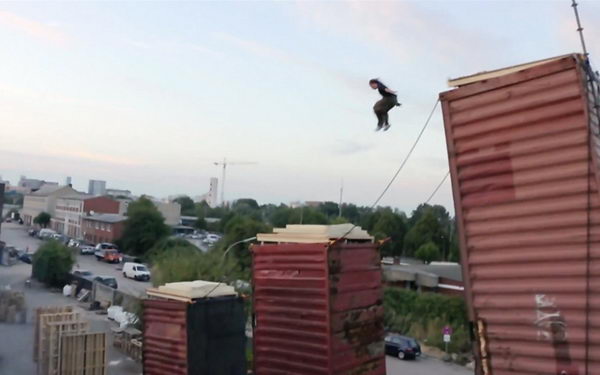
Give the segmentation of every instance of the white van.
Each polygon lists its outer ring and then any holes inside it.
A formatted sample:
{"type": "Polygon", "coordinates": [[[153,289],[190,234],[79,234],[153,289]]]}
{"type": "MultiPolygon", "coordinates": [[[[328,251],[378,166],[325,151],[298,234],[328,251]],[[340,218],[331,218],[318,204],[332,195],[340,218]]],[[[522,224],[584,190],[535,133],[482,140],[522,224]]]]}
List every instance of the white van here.
{"type": "Polygon", "coordinates": [[[141,280],[148,281],[150,278],[150,272],[147,267],[142,264],[129,262],[123,264],[123,276],[126,278],[132,278],[136,280],[141,280]]]}

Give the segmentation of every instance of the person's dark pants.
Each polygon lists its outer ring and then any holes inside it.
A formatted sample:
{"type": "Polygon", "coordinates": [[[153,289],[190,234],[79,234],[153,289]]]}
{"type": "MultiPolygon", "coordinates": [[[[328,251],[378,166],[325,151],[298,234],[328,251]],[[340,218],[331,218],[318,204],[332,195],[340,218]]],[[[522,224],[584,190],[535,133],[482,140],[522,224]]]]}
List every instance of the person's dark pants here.
{"type": "Polygon", "coordinates": [[[375,104],[373,108],[376,115],[378,119],[378,126],[380,127],[388,125],[388,113],[397,103],[397,96],[387,96],[389,97],[384,97],[375,104]]]}

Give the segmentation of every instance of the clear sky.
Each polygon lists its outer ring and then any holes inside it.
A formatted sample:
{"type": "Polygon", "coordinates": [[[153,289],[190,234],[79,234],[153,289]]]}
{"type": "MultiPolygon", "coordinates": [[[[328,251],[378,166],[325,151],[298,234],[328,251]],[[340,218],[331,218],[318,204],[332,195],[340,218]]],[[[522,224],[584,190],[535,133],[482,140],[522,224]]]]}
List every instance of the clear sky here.
{"type": "MultiPolygon", "coordinates": [[[[338,200],[340,181],[344,179],[346,201],[371,205],[404,157],[448,78],[581,50],[569,1],[479,1],[380,2],[374,1],[335,2],[321,1],[274,2],[0,2],[0,176],[15,183],[19,175],[58,181],[72,175],[75,187],[85,191],[89,178],[108,180],[108,186],[160,196],[182,193],[197,195],[206,192],[210,176],[220,177],[220,169],[211,163],[220,159],[257,162],[253,165],[231,166],[227,176],[227,198],[253,197],[262,202],[288,202],[298,200],[338,200]],[[386,133],[374,133],[376,121],[371,109],[378,96],[366,83],[377,76],[398,92],[402,107],[391,111],[392,129],[386,133]]],[[[409,211],[426,199],[448,169],[441,115],[438,111],[409,163],[381,203],[409,211]]],[[[600,3],[581,0],[580,9],[592,60],[600,68],[600,3]]],[[[453,206],[448,181],[432,202],[453,206]]]]}

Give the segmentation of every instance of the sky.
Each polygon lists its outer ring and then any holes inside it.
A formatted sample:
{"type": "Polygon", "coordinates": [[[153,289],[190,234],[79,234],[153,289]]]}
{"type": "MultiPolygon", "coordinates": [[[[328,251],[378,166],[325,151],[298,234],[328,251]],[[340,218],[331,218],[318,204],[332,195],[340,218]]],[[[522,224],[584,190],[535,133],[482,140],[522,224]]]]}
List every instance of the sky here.
{"type": "MultiPolygon", "coordinates": [[[[160,197],[178,194],[199,195],[207,192],[210,177],[221,177],[221,169],[212,163],[226,158],[232,162],[253,162],[227,167],[226,200],[252,197],[263,203],[339,200],[340,185],[344,186],[343,201],[364,205],[372,204],[401,163],[423,125],[440,92],[448,90],[447,79],[581,50],[570,1],[281,1],[97,2],[0,2],[0,127],[0,176],[16,184],[20,175],[62,182],[71,175],[75,188],[86,190],[89,179],[106,180],[109,188],[123,188],[160,197]],[[391,128],[387,133],[375,132],[376,119],[371,109],[379,94],[368,87],[368,79],[378,77],[398,93],[402,107],[390,111],[391,128]]],[[[409,212],[427,198],[449,169],[441,113],[438,107],[419,145],[381,203],[409,212]]],[[[579,8],[593,65],[600,56],[600,2],[581,0],[579,8]]],[[[453,210],[450,182],[446,181],[432,201],[453,210]]]]}

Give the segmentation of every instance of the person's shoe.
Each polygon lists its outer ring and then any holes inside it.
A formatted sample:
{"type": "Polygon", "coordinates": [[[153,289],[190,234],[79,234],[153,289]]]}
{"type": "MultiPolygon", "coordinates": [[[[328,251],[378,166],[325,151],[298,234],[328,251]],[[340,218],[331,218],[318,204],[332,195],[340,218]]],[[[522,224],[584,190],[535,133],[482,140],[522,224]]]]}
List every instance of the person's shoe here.
{"type": "Polygon", "coordinates": [[[390,124],[386,124],[383,128],[384,131],[387,131],[390,127],[391,125],[390,124]]]}
{"type": "Polygon", "coordinates": [[[377,125],[376,129],[375,130],[376,132],[381,130],[383,127],[381,125],[377,125]]]}

